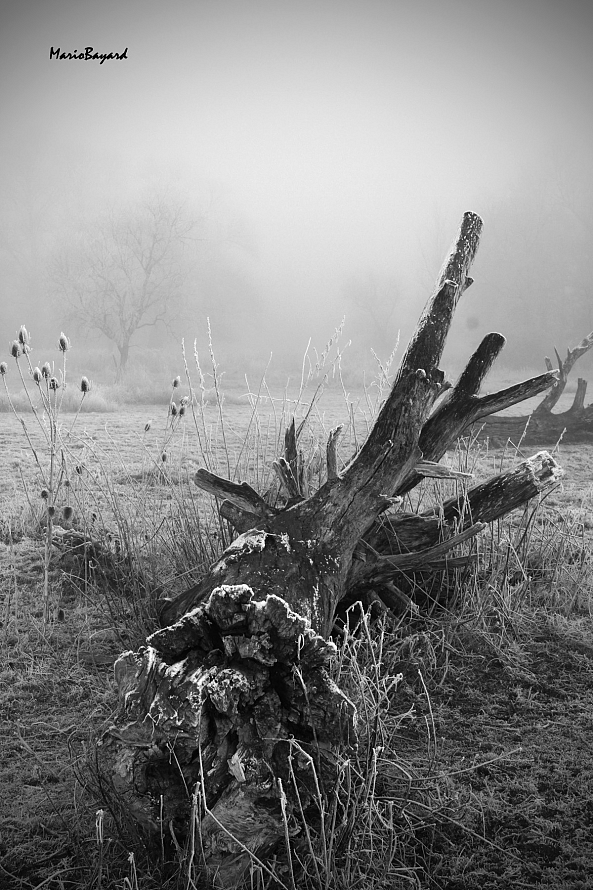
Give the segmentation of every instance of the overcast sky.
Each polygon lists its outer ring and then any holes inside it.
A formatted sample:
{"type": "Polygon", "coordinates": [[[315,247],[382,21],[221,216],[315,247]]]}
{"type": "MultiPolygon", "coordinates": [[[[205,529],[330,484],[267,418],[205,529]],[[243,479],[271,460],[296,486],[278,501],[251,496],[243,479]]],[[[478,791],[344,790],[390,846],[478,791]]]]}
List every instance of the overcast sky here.
{"type": "Polygon", "coordinates": [[[593,147],[593,4],[588,0],[290,0],[115,0],[16,0],[2,5],[0,28],[1,149],[5,178],[18,163],[45,164],[48,158],[87,156],[118,170],[121,188],[150,171],[166,171],[212,184],[250,223],[258,249],[255,275],[265,297],[297,306],[307,325],[338,323],[343,280],[362,267],[404,276],[413,301],[427,236],[438,216],[450,242],[464,209],[486,214],[496,196],[508,195],[525,171],[559,152],[581,164],[593,147]],[[128,51],[121,61],[49,60],[50,47],[78,53],[88,46],[101,53],[128,51]]]}

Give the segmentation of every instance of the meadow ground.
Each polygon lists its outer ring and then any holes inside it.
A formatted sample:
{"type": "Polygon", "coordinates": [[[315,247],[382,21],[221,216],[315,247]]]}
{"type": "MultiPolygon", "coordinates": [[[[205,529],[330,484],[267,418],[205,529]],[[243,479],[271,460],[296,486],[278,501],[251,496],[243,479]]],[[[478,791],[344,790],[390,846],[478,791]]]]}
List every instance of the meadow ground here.
{"type": "MultiPolygon", "coordinates": [[[[555,455],[567,473],[563,483],[534,511],[533,506],[489,528],[481,537],[479,571],[441,614],[368,630],[369,639],[353,645],[374,650],[381,637],[381,678],[369,683],[361,656],[360,689],[392,689],[374,698],[382,723],[361,737],[373,764],[372,828],[361,828],[345,864],[324,882],[326,887],[409,887],[457,890],[475,888],[544,887],[574,890],[593,886],[593,573],[591,569],[593,446],[559,446],[555,455]]],[[[174,432],[166,429],[166,406],[127,408],[112,414],[81,414],[66,442],[55,546],[49,568],[51,620],[44,628],[44,505],[32,447],[43,452],[44,440],[29,417],[30,445],[13,415],[0,414],[0,715],[0,887],[6,890],[193,886],[186,871],[148,862],[141,843],[107,812],[91,767],[94,737],[107,725],[117,703],[111,665],[121,651],[139,646],[155,624],[155,597],[191,583],[223,543],[208,497],[198,493],[185,476],[206,461],[221,474],[247,478],[264,491],[270,482],[269,465],[278,452],[287,416],[280,404],[255,416],[246,404],[226,404],[224,433],[216,405],[208,408],[195,425],[189,414],[174,432]],[[72,530],[102,540],[106,551],[79,560],[65,541],[72,530]],[[207,540],[187,542],[202,529],[207,540]],[[254,443],[243,446],[248,428],[254,443]]],[[[317,473],[321,452],[313,443],[346,415],[342,456],[363,436],[370,416],[363,402],[351,408],[338,396],[309,417],[310,475],[317,473]]],[[[518,457],[511,449],[490,451],[472,446],[447,456],[482,479],[509,467],[518,457]]],[[[372,696],[360,697],[363,726],[373,724],[372,696]]],[[[75,416],[64,414],[61,427],[67,434],[75,416]]],[[[311,875],[301,886],[320,886],[311,875]]]]}

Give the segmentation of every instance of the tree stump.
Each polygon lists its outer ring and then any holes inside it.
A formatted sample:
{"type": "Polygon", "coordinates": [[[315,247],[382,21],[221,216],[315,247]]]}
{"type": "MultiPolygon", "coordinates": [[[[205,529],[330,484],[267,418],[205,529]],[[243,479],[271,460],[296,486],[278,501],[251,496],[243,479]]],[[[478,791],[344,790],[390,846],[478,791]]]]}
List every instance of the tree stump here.
{"type": "Polygon", "coordinates": [[[220,887],[234,887],[247,867],[251,853],[263,858],[286,833],[295,831],[295,811],[307,813],[320,790],[336,787],[339,760],[356,741],[355,707],[330,679],[326,666],[336,653],[336,646],[313,631],[308,621],[291,610],[285,600],[273,595],[257,601],[247,585],[216,587],[205,603],[194,608],[173,625],[149,636],[146,649],[121,655],[114,668],[121,704],[118,723],[103,739],[101,757],[111,774],[115,793],[148,834],[185,836],[193,820],[200,816],[200,842],[210,869],[216,873],[220,887]]]}
{"type": "Polygon", "coordinates": [[[335,447],[338,431],[332,431],[327,451],[327,482],[309,496],[299,469],[294,424],[287,433],[285,454],[275,466],[286,492],[285,508],[274,508],[246,483],[233,483],[200,469],[194,481],[221,500],[220,512],[240,533],[199,584],[162,606],[162,629],[151,636],[142,650],[123,654],[115,666],[121,710],[99,749],[101,764],[127,809],[150,836],[183,836],[196,829],[200,836],[205,864],[221,888],[240,881],[252,855],[263,861],[286,837],[303,830],[303,820],[319,796],[335,802],[340,761],[356,743],[356,712],[351,702],[331,681],[327,668],[336,648],[329,640],[340,603],[373,591],[388,609],[402,604],[393,581],[403,569],[428,569],[468,559],[453,550],[482,528],[556,482],[563,470],[544,451],[515,469],[469,491],[466,497],[449,500],[435,514],[405,515],[398,511],[402,495],[426,476],[456,476],[437,462],[470,424],[552,386],[558,375],[552,371],[492,395],[478,396],[483,379],[505,342],[500,333],[487,334],[453,388],[438,366],[457,301],[472,282],[469,274],[483,223],[475,213],[465,213],[457,239],[406,352],[392,388],[363,447],[340,472],[335,447]]]}

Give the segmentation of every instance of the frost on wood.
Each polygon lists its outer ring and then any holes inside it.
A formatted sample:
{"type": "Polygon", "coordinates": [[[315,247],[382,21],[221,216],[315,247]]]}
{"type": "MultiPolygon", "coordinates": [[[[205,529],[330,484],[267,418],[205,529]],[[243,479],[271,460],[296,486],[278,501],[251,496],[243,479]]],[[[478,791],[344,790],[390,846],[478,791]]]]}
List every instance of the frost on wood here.
{"type": "Polygon", "coordinates": [[[361,558],[354,561],[347,581],[344,607],[358,600],[367,603],[369,590],[391,604],[390,585],[397,582],[398,587],[414,587],[415,581],[410,573],[465,568],[472,558],[458,555],[454,549],[483,530],[486,526],[553,488],[563,477],[564,471],[548,452],[542,451],[521,462],[515,467],[478,485],[471,487],[463,495],[452,497],[442,502],[437,509],[430,509],[422,513],[397,512],[384,518],[362,542],[361,558]]]}
{"type": "Polygon", "coordinates": [[[454,549],[483,528],[555,483],[562,471],[551,457],[543,453],[423,515],[398,513],[404,495],[424,477],[450,477],[454,474],[437,463],[470,425],[550,387],[559,375],[552,371],[488,396],[478,395],[485,375],[504,345],[504,336],[492,332],[484,338],[455,386],[448,385],[439,364],[457,302],[472,282],[469,271],[478,246],[483,221],[474,213],[465,213],[456,240],[402,360],[392,388],[364,444],[345,467],[339,465],[337,443],[339,428],[331,432],[326,450],[327,480],[311,493],[297,443],[302,426],[290,423],[283,453],[273,465],[286,499],[271,506],[248,483],[228,481],[202,469],[195,474],[196,484],[220,500],[220,514],[238,531],[238,537],[218,558],[198,584],[162,605],[162,626],[137,653],[126,652],[115,665],[121,709],[100,750],[101,766],[124,806],[160,846],[163,838],[199,835],[194,844],[221,887],[235,886],[248,867],[251,853],[263,862],[286,837],[299,832],[326,799],[339,808],[338,773],[356,743],[355,707],[330,679],[327,666],[336,649],[327,639],[335,627],[336,611],[349,601],[378,602],[393,612],[418,605],[397,586],[399,576],[467,566],[472,556],[454,549]]]}
{"type": "Polygon", "coordinates": [[[182,617],[176,624],[152,634],[143,650],[123,654],[114,666],[121,704],[118,717],[102,741],[104,763],[109,761],[115,793],[145,830],[156,837],[172,828],[180,841],[194,823],[210,869],[217,871],[220,887],[232,886],[250,861],[248,851],[264,857],[285,835],[281,804],[283,793],[289,831],[298,831],[301,812],[315,806],[316,787],[332,790],[337,780],[336,754],[356,745],[355,708],[328,675],[327,666],[336,648],[313,631],[308,621],[291,610],[285,601],[274,595],[256,601],[247,585],[217,587],[206,602],[182,617]]]}

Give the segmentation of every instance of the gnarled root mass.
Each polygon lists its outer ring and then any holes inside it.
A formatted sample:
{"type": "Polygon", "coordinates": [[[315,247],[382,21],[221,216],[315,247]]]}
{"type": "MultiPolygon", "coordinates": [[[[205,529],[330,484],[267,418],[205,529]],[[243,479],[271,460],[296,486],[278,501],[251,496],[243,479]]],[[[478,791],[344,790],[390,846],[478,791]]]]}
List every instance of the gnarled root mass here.
{"type": "Polygon", "coordinates": [[[221,887],[235,886],[249,863],[250,855],[265,858],[287,834],[297,833],[304,814],[319,804],[318,795],[335,788],[338,777],[338,756],[356,744],[355,707],[329,677],[326,667],[335,652],[334,644],[323,639],[281,599],[272,595],[256,601],[247,585],[217,587],[206,602],[183,616],[176,624],[154,633],[140,651],[124,653],[117,661],[115,671],[121,706],[115,723],[101,742],[103,766],[108,764],[116,795],[149,835],[181,838],[196,830],[206,863],[221,887]]]}

